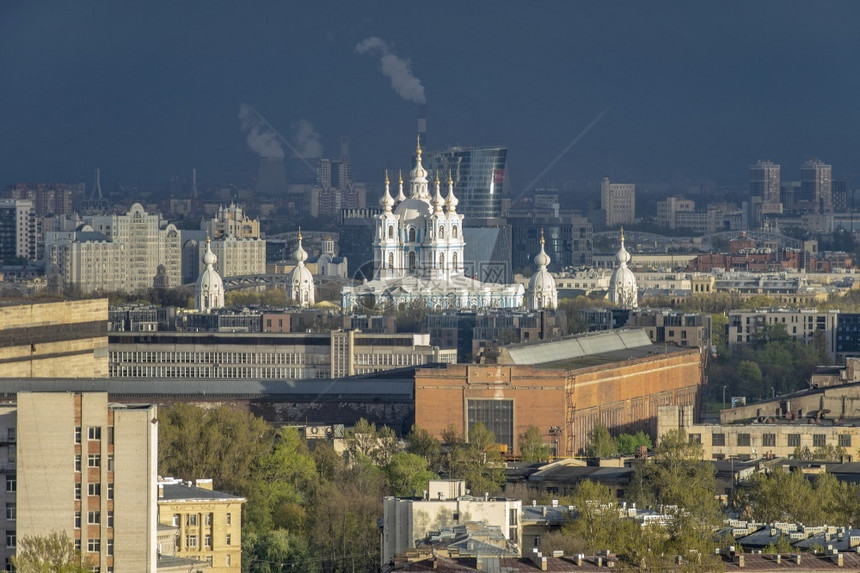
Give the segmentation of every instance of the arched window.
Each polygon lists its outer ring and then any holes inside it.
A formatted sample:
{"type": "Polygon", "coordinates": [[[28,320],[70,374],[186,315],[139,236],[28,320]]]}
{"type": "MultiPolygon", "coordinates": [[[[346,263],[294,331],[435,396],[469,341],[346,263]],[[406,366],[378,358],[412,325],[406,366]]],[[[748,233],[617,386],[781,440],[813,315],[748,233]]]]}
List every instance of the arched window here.
{"type": "Polygon", "coordinates": [[[390,269],[394,268],[394,254],[390,252],[388,254],[388,268],[390,269]]]}
{"type": "Polygon", "coordinates": [[[440,253],[439,258],[439,267],[441,270],[445,270],[445,255],[444,253],[440,253]]]}
{"type": "Polygon", "coordinates": [[[388,229],[388,237],[389,239],[393,239],[394,237],[394,228],[393,226],[389,226],[388,229]]]}
{"type": "Polygon", "coordinates": [[[408,257],[409,270],[414,271],[416,267],[416,254],[414,251],[410,251],[408,257]]]}
{"type": "Polygon", "coordinates": [[[408,231],[408,241],[413,243],[416,242],[416,230],[414,227],[410,227],[408,231]]]}
{"type": "Polygon", "coordinates": [[[456,271],[459,268],[457,267],[458,261],[458,255],[455,251],[452,255],[452,270],[456,271]]]}
{"type": "Polygon", "coordinates": [[[456,226],[452,227],[452,237],[455,239],[459,238],[458,237],[458,228],[459,227],[456,226]]]}
{"type": "Polygon", "coordinates": [[[440,239],[444,239],[445,232],[444,231],[444,226],[440,225],[439,227],[438,234],[438,238],[440,239]]]}

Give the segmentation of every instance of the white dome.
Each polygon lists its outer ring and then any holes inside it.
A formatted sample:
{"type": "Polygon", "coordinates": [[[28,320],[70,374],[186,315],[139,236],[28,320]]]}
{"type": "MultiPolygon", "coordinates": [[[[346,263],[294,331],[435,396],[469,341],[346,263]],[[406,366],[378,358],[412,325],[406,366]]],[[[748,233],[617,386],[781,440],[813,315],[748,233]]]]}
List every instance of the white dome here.
{"type": "Polygon", "coordinates": [[[610,279],[608,297],[611,302],[625,308],[634,308],[638,307],[638,288],[636,278],[634,274],[627,266],[631,256],[624,246],[624,238],[622,229],[620,241],[621,245],[615,257],[619,264],[612,274],[610,279]]]}
{"type": "Polygon", "coordinates": [[[219,290],[223,293],[223,282],[219,274],[211,267],[204,270],[198,278],[196,285],[198,291],[208,291],[219,290]]]}
{"type": "Polygon", "coordinates": [[[206,248],[206,252],[203,257],[203,261],[206,267],[197,280],[195,290],[195,306],[199,312],[207,312],[213,309],[222,308],[224,305],[224,289],[222,279],[213,266],[217,260],[217,256],[211,251],[210,243],[207,238],[206,248]]]}
{"type": "Polygon", "coordinates": [[[290,272],[288,280],[291,287],[295,288],[298,286],[304,286],[313,285],[313,275],[307,267],[303,265],[298,265],[290,272]]]}
{"type": "Polygon", "coordinates": [[[541,269],[533,274],[529,282],[529,290],[535,292],[540,291],[544,292],[555,291],[556,287],[555,281],[550,272],[545,269],[541,269]]]}
{"type": "Polygon", "coordinates": [[[401,224],[425,219],[431,214],[431,208],[428,202],[419,199],[409,198],[399,204],[393,212],[399,217],[401,224]]]}

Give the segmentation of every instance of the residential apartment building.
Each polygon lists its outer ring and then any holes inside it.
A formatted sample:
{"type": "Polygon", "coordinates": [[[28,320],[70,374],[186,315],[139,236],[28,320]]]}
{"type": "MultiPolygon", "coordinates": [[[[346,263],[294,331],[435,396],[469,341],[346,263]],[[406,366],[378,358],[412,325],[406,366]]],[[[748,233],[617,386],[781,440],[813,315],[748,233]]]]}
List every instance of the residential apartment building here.
{"type": "Polygon", "coordinates": [[[822,312],[810,309],[794,309],[773,308],[750,311],[730,311],[728,316],[727,335],[727,342],[729,346],[752,343],[768,327],[782,326],[787,334],[792,337],[808,343],[813,343],[816,332],[820,332],[827,349],[828,355],[835,361],[837,344],[837,327],[840,320],[840,312],[835,310],[822,312]]]}
{"type": "Polygon", "coordinates": [[[173,555],[207,563],[211,571],[219,573],[237,573],[241,572],[241,509],[246,500],[241,497],[213,490],[212,479],[198,479],[193,483],[168,478],[158,482],[158,523],[163,526],[169,526],[176,529],[176,544],[173,555]]]}
{"type": "Polygon", "coordinates": [[[0,545],[0,557],[5,561],[7,570],[19,539],[30,536],[44,536],[56,530],[66,531],[81,554],[83,562],[95,571],[156,573],[156,506],[157,408],[153,405],[138,406],[110,404],[106,393],[41,393],[19,392],[15,404],[0,406],[0,468],[6,483],[3,502],[6,509],[5,546],[0,545]]]}
{"type": "Polygon", "coordinates": [[[0,263],[15,263],[22,259],[33,261],[37,260],[38,242],[40,235],[37,231],[36,215],[31,201],[15,199],[0,199],[0,263]]]}
{"type": "Polygon", "coordinates": [[[816,157],[804,162],[801,167],[800,195],[801,203],[806,205],[806,211],[817,213],[833,213],[832,190],[832,167],[816,157]]]}
{"type": "Polygon", "coordinates": [[[631,224],[635,222],[635,184],[629,183],[611,183],[609,177],[604,177],[601,182],[601,208],[606,212],[606,226],[609,227],[626,224],[631,224]]]}
{"type": "Polygon", "coordinates": [[[323,379],[373,373],[404,367],[440,363],[456,363],[457,349],[442,349],[430,345],[430,334],[383,334],[336,330],[323,333],[190,333],[169,332],[110,334],[110,377],[149,379],[209,378],[234,379],[323,379]]]}
{"type": "Polygon", "coordinates": [[[153,287],[161,268],[161,281],[169,287],[181,285],[182,265],[181,232],[174,226],[161,219],[159,215],[149,215],[140,204],[135,203],[126,214],[86,217],[84,226],[75,231],[46,232],[45,247],[46,275],[56,288],[73,288],[85,293],[96,291],[119,291],[132,292],[153,287]]]}
{"type": "MultiPolygon", "coordinates": [[[[266,274],[266,241],[258,238],[238,238],[232,235],[211,241],[210,248],[217,258],[214,268],[222,278],[237,276],[266,274]]],[[[200,265],[199,271],[203,270],[202,259],[207,247],[205,242],[201,242],[198,246],[200,256],[198,260],[200,265]]]]}

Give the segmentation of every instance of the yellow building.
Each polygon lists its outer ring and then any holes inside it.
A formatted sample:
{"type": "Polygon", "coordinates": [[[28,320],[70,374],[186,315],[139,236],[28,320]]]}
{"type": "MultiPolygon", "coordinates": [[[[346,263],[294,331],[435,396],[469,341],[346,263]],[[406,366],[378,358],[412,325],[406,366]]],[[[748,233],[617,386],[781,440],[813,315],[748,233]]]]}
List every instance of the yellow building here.
{"type": "Polygon", "coordinates": [[[108,374],[108,344],[107,333],[108,299],[93,299],[88,300],[0,306],[0,378],[19,377],[66,377],[105,378],[108,374]]]}
{"type": "Polygon", "coordinates": [[[241,572],[241,511],[245,498],[212,490],[212,479],[199,479],[194,483],[168,479],[158,483],[158,523],[178,528],[175,555],[209,563],[214,573],[241,572]]]}

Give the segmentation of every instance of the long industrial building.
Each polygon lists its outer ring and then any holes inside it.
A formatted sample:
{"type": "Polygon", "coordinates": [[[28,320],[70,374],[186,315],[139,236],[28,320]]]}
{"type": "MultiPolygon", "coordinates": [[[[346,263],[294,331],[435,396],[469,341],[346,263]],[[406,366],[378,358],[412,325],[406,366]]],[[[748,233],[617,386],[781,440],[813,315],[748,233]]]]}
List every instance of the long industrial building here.
{"type": "Polygon", "coordinates": [[[447,365],[442,368],[417,370],[415,377],[415,424],[438,436],[451,425],[466,435],[480,421],[495,434],[497,441],[513,453],[519,451],[518,438],[531,426],[537,426],[557,455],[567,456],[583,454],[590,432],[598,422],[614,433],[643,431],[656,435],[658,407],[665,405],[698,407],[704,380],[701,349],[652,344],[643,328],[602,332],[535,344],[519,344],[501,348],[495,364],[469,365],[447,365]]]}

